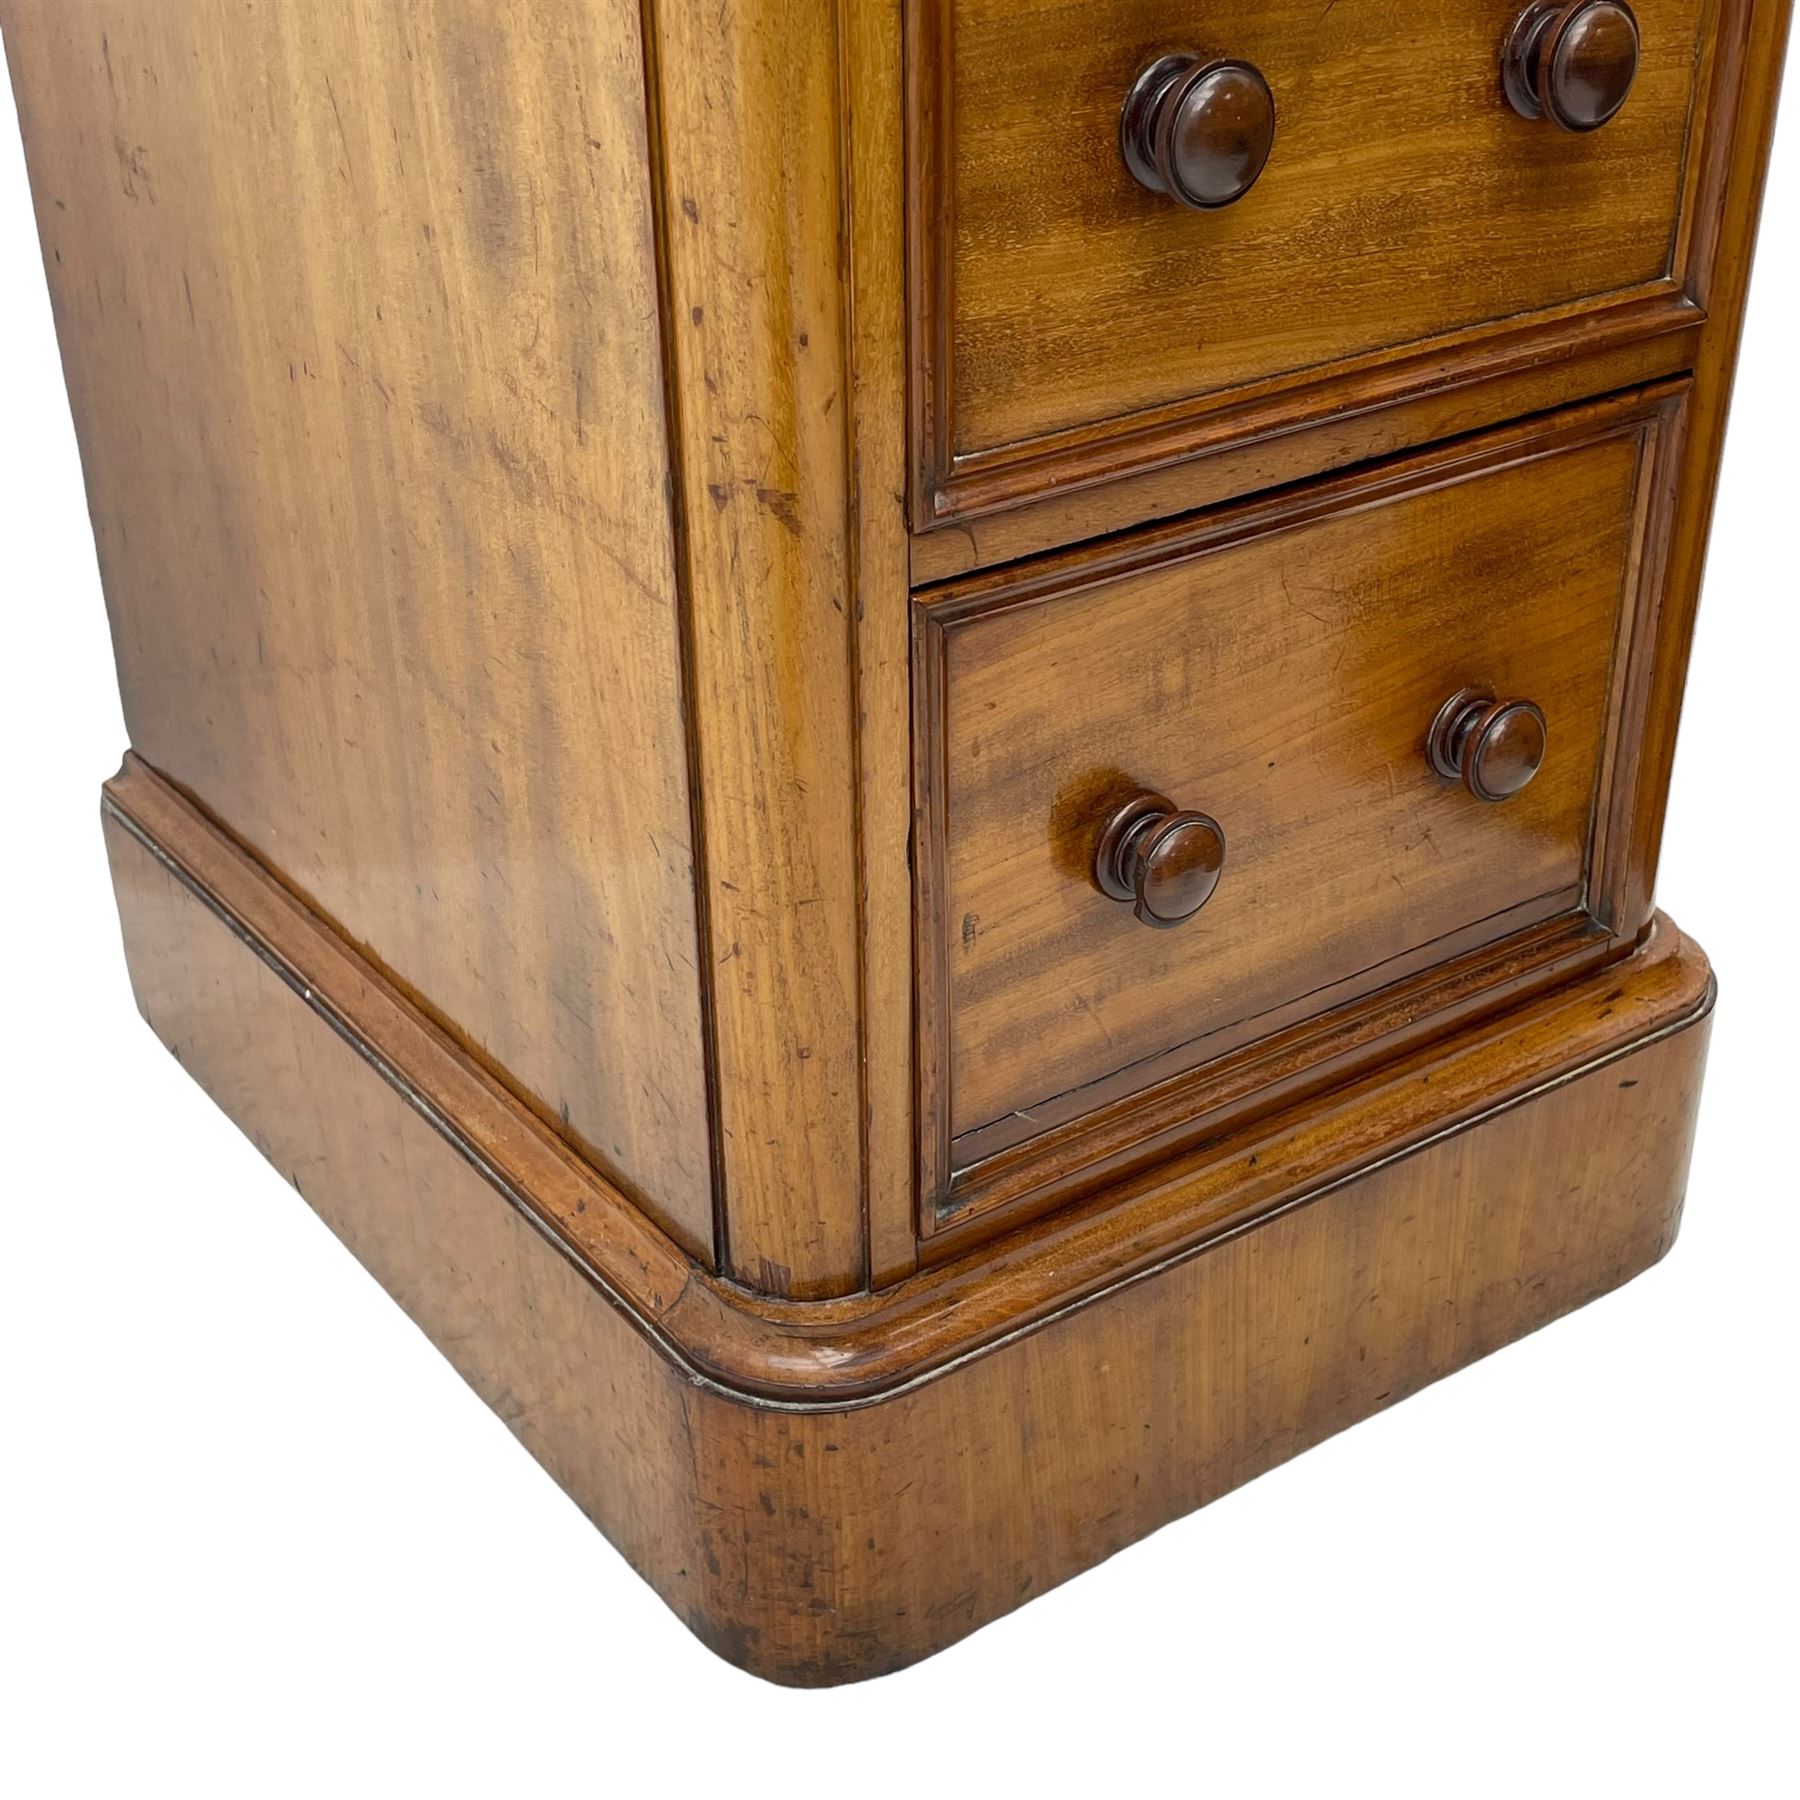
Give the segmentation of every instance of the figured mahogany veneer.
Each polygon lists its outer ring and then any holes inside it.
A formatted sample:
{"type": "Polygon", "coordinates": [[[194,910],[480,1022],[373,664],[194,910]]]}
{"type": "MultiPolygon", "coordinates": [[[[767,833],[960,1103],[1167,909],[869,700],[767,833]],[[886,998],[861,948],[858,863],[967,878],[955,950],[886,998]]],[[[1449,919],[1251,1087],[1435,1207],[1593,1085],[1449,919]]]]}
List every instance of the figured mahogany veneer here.
{"type": "Polygon", "coordinates": [[[329,0],[0,0],[132,741],[102,806],[134,989],[153,1027],[694,1629],[733,1662],[783,1682],[840,1681],[903,1666],[1343,1426],[1635,1275],[1669,1247],[1679,1215],[1713,986],[1704,959],[1653,907],[1656,864],[1789,0],[1182,4],[1175,0],[544,0],[531,8],[329,0]]]}

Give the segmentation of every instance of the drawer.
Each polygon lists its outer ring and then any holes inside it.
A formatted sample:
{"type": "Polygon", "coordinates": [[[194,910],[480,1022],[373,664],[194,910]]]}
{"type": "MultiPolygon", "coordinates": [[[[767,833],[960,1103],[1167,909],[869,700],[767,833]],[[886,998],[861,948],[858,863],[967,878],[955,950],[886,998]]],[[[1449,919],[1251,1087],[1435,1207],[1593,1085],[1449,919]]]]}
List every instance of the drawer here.
{"type": "MultiPolygon", "coordinates": [[[[920,529],[1303,423],[1691,322],[1698,316],[1730,108],[1709,99],[1725,89],[1747,10],[1736,0],[1636,0],[1637,76],[1621,109],[1601,128],[1581,133],[1520,116],[1503,92],[1502,60],[1521,0],[1417,0],[1413,4],[1224,0],[1201,9],[1173,0],[925,0],[915,10],[916,522],[920,529]],[[1180,205],[1141,186],[1121,153],[1122,103],[1141,72],[1167,53],[1247,62],[1267,81],[1274,137],[1262,176],[1236,202],[1206,211],[1180,205]]],[[[1258,125],[1227,90],[1216,142],[1238,150],[1258,125]]]]}
{"type": "Polygon", "coordinates": [[[965,582],[915,606],[921,818],[918,859],[925,1190],[933,1220],[1081,1177],[1196,1130],[1214,1100],[1352,1066],[1446,1009],[1467,1011],[1629,939],[1643,919],[1621,914],[1639,839],[1638,722],[1659,636],[1685,636],[1658,614],[1659,537],[1685,385],[1678,383],[1478,437],[1080,553],[965,582]],[[1141,795],[1194,815],[1146,861],[1147,908],[1177,915],[1204,894],[1224,839],[1216,886],[1199,910],[1167,930],[1141,923],[1136,897],[1103,893],[1096,862],[1110,822],[1141,795]],[[1477,727],[1431,761],[1433,728],[1458,694],[1477,727]]]}

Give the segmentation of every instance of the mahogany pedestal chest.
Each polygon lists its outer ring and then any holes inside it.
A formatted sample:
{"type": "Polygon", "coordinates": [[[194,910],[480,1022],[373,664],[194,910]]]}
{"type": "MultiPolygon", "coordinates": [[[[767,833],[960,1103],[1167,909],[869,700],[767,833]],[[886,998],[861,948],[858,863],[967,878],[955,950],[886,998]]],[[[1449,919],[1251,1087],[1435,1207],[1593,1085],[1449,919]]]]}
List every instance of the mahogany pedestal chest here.
{"type": "Polygon", "coordinates": [[[1713,989],[1704,957],[1652,904],[1659,838],[1787,19],[1786,0],[1386,0],[1351,6],[1151,0],[545,0],[525,11],[474,0],[0,0],[133,745],[102,806],[135,987],[151,1025],[693,1629],[733,1662],[785,1683],[847,1681],[914,1661],[1338,1429],[1639,1273],[1677,1226],[1713,989]]]}

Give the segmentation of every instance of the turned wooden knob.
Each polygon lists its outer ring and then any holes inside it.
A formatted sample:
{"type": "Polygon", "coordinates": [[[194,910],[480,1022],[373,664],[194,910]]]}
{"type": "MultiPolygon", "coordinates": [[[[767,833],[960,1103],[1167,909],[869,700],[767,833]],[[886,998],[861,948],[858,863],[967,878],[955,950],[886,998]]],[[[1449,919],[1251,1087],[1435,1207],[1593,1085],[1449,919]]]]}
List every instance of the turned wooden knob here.
{"type": "Polygon", "coordinates": [[[1640,31],[1633,11],[1623,0],[1539,0],[1517,19],[1503,55],[1503,86],[1513,108],[1528,119],[1544,118],[1564,130],[1584,133],[1603,126],[1620,111],[1635,81],[1640,57],[1640,31]]]}
{"type": "Polygon", "coordinates": [[[1249,63],[1228,59],[1208,61],[1181,52],[1160,57],[1139,75],[1127,96],[1121,120],[1121,146],[1126,164],[1142,186],[1194,209],[1216,209],[1240,199],[1260,176],[1272,150],[1276,125],[1275,99],[1264,76],[1249,63]]]}
{"type": "Polygon", "coordinates": [[[1500,700],[1483,690],[1465,689],[1452,696],[1439,711],[1427,742],[1430,764],[1445,779],[1461,781],[1471,795],[1485,802],[1500,802],[1518,793],[1534,779],[1544,763],[1547,750],[1547,722],[1541,709],[1527,700],[1500,700]]]}
{"type": "Polygon", "coordinates": [[[1141,794],[1115,813],[1105,826],[1096,855],[1095,876],[1101,891],[1114,900],[1132,905],[1136,919],[1157,928],[1168,928],[1186,921],[1205,906],[1218,886],[1226,855],[1225,837],[1219,823],[1204,813],[1180,810],[1161,795],[1141,794]]]}

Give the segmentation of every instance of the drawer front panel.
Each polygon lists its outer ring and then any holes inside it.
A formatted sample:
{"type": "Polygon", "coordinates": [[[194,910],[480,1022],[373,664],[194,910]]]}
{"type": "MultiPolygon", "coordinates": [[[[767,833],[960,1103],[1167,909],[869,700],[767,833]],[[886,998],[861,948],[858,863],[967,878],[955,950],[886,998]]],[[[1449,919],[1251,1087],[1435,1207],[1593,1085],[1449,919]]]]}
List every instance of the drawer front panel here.
{"type": "Polygon", "coordinates": [[[942,1201],[955,1172],[1317,1014],[1345,1009],[1411,975],[1562,919],[1608,929],[1606,890],[1628,846],[1610,825],[1630,744],[1630,670],[1646,665],[1653,582],[1643,551],[1675,397],[1612,401],[1546,427],[1515,428],[1104,551],[970,584],[919,610],[926,829],[921,867],[927,1120],[941,1138],[926,1177],[942,1201]],[[1204,909],[1171,930],[1151,929],[1096,884],[1095,851],[1107,819],[1140,792],[1212,817],[1226,838],[1224,872],[1204,909]],[[1489,804],[1430,766],[1426,743],[1443,702],[1465,688],[1536,705],[1547,724],[1547,752],[1536,778],[1510,798],[1489,804]]]}
{"type": "Polygon", "coordinates": [[[1578,133],[1521,117],[1502,92],[1502,53],[1522,0],[1418,0],[1412,5],[1227,0],[1202,10],[1159,0],[928,0],[918,10],[916,113],[922,501],[919,526],[1167,459],[1214,436],[1279,426],[1501,365],[1548,332],[1592,342],[1594,330],[1651,331],[1694,316],[1697,197],[1716,159],[1701,154],[1720,121],[1707,99],[1743,10],[1734,0],[1633,0],[1642,38],[1636,79],[1620,112],[1600,129],[1578,133]],[[1142,187],[1120,153],[1121,104],[1137,73],[1167,51],[1246,60],[1267,79],[1277,124],[1262,177],[1236,202],[1202,212],[1142,187]]]}

